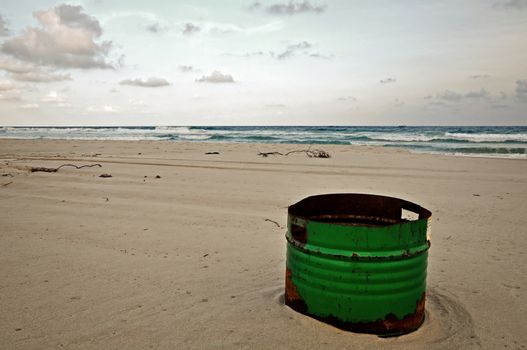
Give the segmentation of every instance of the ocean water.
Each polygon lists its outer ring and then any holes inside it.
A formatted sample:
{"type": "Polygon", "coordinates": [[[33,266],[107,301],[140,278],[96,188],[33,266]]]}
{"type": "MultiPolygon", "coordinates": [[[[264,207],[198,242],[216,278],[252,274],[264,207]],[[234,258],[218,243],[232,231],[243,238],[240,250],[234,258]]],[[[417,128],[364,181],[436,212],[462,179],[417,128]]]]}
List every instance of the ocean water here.
{"type": "Polygon", "coordinates": [[[400,126],[396,127],[386,126],[147,126],[145,127],[0,127],[0,138],[47,139],[114,140],[144,140],[177,141],[271,143],[363,145],[404,148],[414,152],[434,153],[456,155],[527,159],[527,126],[511,126],[503,127],[487,126],[475,127],[421,126],[400,126]]]}

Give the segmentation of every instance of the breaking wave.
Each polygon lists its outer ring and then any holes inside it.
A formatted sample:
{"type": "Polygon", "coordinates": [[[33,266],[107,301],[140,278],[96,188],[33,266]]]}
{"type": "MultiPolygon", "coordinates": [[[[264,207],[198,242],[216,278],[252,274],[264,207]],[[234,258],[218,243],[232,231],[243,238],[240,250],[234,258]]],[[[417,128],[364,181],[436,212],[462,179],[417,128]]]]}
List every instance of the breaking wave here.
{"type": "Polygon", "coordinates": [[[527,127],[426,127],[404,126],[393,127],[383,126],[214,126],[137,126],[101,127],[97,126],[77,127],[21,127],[1,126],[0,131],[0,138],[106,140],[138,140],[223,142],[271,143],[322,144],[363,145],[391,147],[401,147],[417,152],[480,156],[527,158],[527,127]]]}

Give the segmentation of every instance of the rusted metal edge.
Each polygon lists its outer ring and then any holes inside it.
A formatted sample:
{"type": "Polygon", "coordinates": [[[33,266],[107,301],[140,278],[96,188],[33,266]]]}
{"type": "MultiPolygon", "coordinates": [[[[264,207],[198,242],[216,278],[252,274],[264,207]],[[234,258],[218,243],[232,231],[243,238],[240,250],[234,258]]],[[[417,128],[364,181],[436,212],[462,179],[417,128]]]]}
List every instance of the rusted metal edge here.
{"type": "Polygon", "coordinates": [[[370,261],[387,260],[399,260],[406,259],[410,257],[419,255],[429,250],[431,245],[431,241],[427,239],[427,245],[426,247],[412,252],[406,251],[399,255],[381,256],[360,256],[359,253],[355,253],[355,252],[348,256],[348,255],[326,253],[321,251],[318,249],[310,249],[306,248],[306,244],[298,241],[291,237],[290,238],[286,233],[285,237],[287,242],[305,253],[310,254],[321,256],[333,257],[344,258],[356,261],[357,260],[366,260],[370,261]]]}
{"type": "Polygon", "coordinates": [[[421,326],[425,319],[425,292],[423,292],[420,298],[416,303],[416,307],[414,312],[407,315],[400,319],[392,313],[387,314],[384,318],[371,322],[349,322],[343,321],[331,315],[323,317],[308,313],[307,305],[299,294],[292,280],[292,273],[290,269],[286,268],[285,289],[285,304],[296,311],[318,320],[334,326],[340,329],[353,332],[375,334],[381,337],[389,337],[403,335],[415,331],[421,326]]]}
{"type": "MultiPolygon", "coordinates": [[[[343,212],[352,213],[356,216],[358,215],[350,208],[354,207],[354,203],[349,201],[351,196],[364,207],[374,207],[380,204],[385,204],[384,210],[388,210],[387,208],[400,210],[404,209],[418,214],[418,220],[429,219],[432,214],[429,210],[416,204],[400,198],[377,195],[358,193],[335,193],[331,194],[321,194],[308,197],[288,207],[288,215],[292,216],[296,220],[305,222],[310,221],[317,221],[310,212],[313,210],[313,204],[316,203],[315,208],[320,207],[324,207],[328,211],[325,215],[334,215],[333,211],[337,208],[348,208],[336,215],[340,216],[343,212]]],[[[398,224],[398,222],[393,222],[393,225],[398,224]]]]}

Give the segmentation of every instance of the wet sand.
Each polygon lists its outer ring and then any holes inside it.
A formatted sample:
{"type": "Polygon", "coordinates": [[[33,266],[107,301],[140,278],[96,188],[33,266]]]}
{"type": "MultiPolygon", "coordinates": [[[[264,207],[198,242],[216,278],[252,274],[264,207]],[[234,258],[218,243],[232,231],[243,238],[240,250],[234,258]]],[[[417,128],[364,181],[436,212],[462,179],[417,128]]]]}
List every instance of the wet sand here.
{"type": "Polygon", "coordinates": [[[0,140],[0,176],[0,202],[0,347],[7,349],[304,349],[308,348],[415,349],[527,348],[527,292],[527,161],[413,154],[397,149],[324,145],[333,157],[329,159],[308,158],[304,155],[257,157],[257,151],[288,151],[302,147],[292,145],[233,144],[108,141],[4,140],[0,140]],[[428,271],[427,320],[417,332],[394,339],[345,332],[297,313],[283,305],[285,257],[285,230],[272,222],[285,226],[287,206],[309,195],[336,192],[372,193],[405,198],[433,211],[432,241],[428,271]],[[100,163],[101,167],[81,168],[64,167],[55,173],[28,172],[30,166],[55,167],[65,163],[80,165],[100,163]],[[105,172],[110,178],[98,177],[105,172]]]}

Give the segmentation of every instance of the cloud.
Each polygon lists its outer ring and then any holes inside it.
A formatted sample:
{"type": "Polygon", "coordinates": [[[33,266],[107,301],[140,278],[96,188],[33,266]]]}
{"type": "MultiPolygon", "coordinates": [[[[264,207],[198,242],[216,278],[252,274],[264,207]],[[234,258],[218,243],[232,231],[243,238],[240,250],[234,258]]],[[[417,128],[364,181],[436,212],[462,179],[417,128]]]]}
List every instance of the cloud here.
{"type": "Polygon", "coordinates": [[[264,24],[251,27],[242,28],[242,31],[247,34],[251,34],[266,33],[279,31],[283,29],[285,25],[283,21],[281,20],[278,20],[264,24]]]}
{"type": "Polygon", "coordinates": [[[22,101],[21,92],[12,82],[8,81],[0,81],[0,100],[3,101],[11,102],[22,101]]]}
{"type": "Polygon", "coordinates": [[[282,19],[274,20],[270,22],[262,24],[250,26],[241,26],[233,23],[206,21],[200,22],[186,22],[177,24],[160,21],[158,18],[150,19],[144,19],[152,24],[149,24],[141,28],[153,34],[156,34],[164,32],[179,32],[186,36],[191,36],[198,33],[213,35],[227,35],[233,33],[248,35],[253,35],[262,34],[279,31],[283,29],[285,25],[284,21],[282,19]]]}
{"type": "MultiPolygon", "coordinates": [[[[437,106],[449,107],[463,102],[484,101],[494,102],[496,98],[484,88],[480,88],[482,89],[475,91],[461,92],[457,92],[449,90],[448,89],[438,93],[433,97],[427,96],[426,99],[430,100],[429,104],[437,106]]],[[[503,94],[498,98],[503,99],[503,94]]]]}
{"type": "Polygon", "coordinates": [[[255,51],[251,52],[247,52],[244,54],[243,55],[244,57],[248,57],[261,56],[265,55],[265,52],[261,51],[255,51]]]}
{"type": "Polygon", "coordinates": [[[18,81],[39,82],[53,82],[58,81],[71,80],[70,74],[63,74],[55,73],[51,71],[45,71],[31,64],[29,64],[5,57],[0,57],[0,70],[3,70],[9,73],[9,77],[13,79],[18,81]]]}
{"type": "MultiPolygon", "coordinates": [[[[288,2],[278,3],[265,7],[266,12],[272,15],[286,15],[291,16],[306,13],[310,13],[321,14],[327,9],[327,5],[315,5],[306,0],[302,1],[295,1],[291,0],[288,2]]],[[[262,6],[259,2],[255,2],[249,6],[249,10],[259,10],[262,6]]]]}
{"type": "MultiPolygon", "coordinates": [[[[199,24],[199,29],[200,32],[216,35],[223,35],[233,33],[239,33],[247,35],[251,35],[264,33],[275,32],[283,29],[285,25],[283,20],[276,20],[265,24],[250,26],[241,26],[234,24],[230,23],[214,22],[206,22],[199,24]]],[[[194,25],[197,27],[198,25],[194,25]]]]}
{"type": "Polygon", "coordinates": [[[284,104],[278,103],[274,104],[270,104],[264,105],[264,108],[269,109],[284,109],[288,107],[284,104]]]}
{"type": "Polygon", "coordinates": [[[312,47],[312,44],[306,41],[303,41],[296,44],[293,44],[288,46],[288,50],[295,50],[308,49],[312,47]]]}
{"type": "Polygon", "coordinates": [[[159,32],[159,23],[156,23],[149,25],[145,27],[146,30],[150,32],[155,33],[159,32]]]}
{"type": "Polygon", "coordinates": [[[401,107],[405,105],[405,102],[397,98],[394,101],[394,106],[397,107],[401,107]]]}
{"type": "Polygon", "coordinates": [[[328,55],[317,52],[310,51],[314,45],[306,41],[302,41],[294,44],[289,44],[284,50],[277,53],[274,51],[256,51],[241,53],[225,53],[224,56],[243,57],[247,58],[252,57],[258,57],[269,56],[274,59],[281,60],[289,59],[297,54],[300,54],[310,58],[319,59],[333,59],[335,56],[332,54],[328,54],[328,55]]]}
{"type": "Polygon", "coordinates": [[[28,104],[24,104],[19,107],[22,109],[38,109],[39,107],[39,105],[35,103],[26,103],[28,104]]]}
{"type": "Polygon", "coordinates": [[[386,84],[395,83],[396,81],[396,79],[394,78],[388,78],[378,81],[382,84],[386,84]]]}
{"type": "Polygon", "coordinates": [[[527,79],[523,79],[525,80],[517,80],[516,83],[516,87],[515,91],[517,99],[523,102],[527,102],[527,79]]]}
{"type": "Polygon", "coordinates": [[[293,56],[296,52],[309,49],[312,47],[312,44],[306,41],[303,41],[298,43],[287,46],[286,50],[276,55],[276,59],[281,60],[289,58],[293,56]]]}
{"type": "Polygon", "coordinates": [[[88,111],[86,112],[95,113],[116,113],[120,112],[121,109],[119,107],[110,105],[102,105],[100,106],[91,106],[86,109],[88,111]]]}
{"type": "Polygon", "coordinates": [[[356,98],[353,96],[342,96],[337,98],[337,101],[344,102],[357,102],[357,98],[356,98]]]}
{"type": "Polygon", "coordinates": [[[183,34],[184,35],[189,36],[194,34],[200,32],[201,28],[198,26],[191,23],[186,23],[182,32],[183,34]]]}
{"type": "Polygon", "coordinates": [[[516,93],[519,94],[527,94],[527,79],[523,80],[517,80],[516,83],[516,93]]]}
{"type": "Polygon", "coordinates": [[[144,27],[145,30],[151,33],[155,34],[165,32],[172,30],[174,26],[167,23],[163,24],[158,21],[155,22],[144,27]]]}
{"type": "Polygon", "coordinates": [[[478,91],[471,91],[464,93],[460,93],[449,90],[446,90],[437,94],[435,98],[439,100],[451,102],[459,102],[466,99],[490,99],[491,96],[489,92],[483,88],[478,91]]]}
{"type": "Polygon", "coordinates": [[[200,71],[191,65],[179,65],[179,67],[178,67],[181,72],[186,73],[200,71]]]}
{"type": "Polygon", "coordinates": [[[459,101],[463,98],[463,94],[455,92],[448,90],[444,90],[446,91],[436,94],[436,99],[446,101],[455,101],[455,102],[459,101]]]}
{"type": "Polygon", "coordinates": [[[475,80],[482,79],[486,79],[490,77],[489,75],[472,75],[467,78],[475,80]]]}
{"type": "Polygon", "coordinates": [[[14,79],[18,81],[34,82],[39,83],[57,82],[62,81],[71,80],[70,74],[60,74],[48,72],[37,70],[28,72],[24,73],[12,74],[10,76],[14,79]]]}
{"type": "Polygon", "coordinates": [[[205,76],[205,75],[200,78],[196,79],[196,82],[217,83],[234,83],[234,79],[233,79],[232,75],[226,74],[224,74],[219,71],[213,71],[209,76],[205,76]]]}
{"type": "Polygon", "coordinates": [[[325,59],[330,60],[328,59],[333,59],[335,56],[332,54],[327,55],[316,52],[315,53],[311,53],[310,52],[309,57],[321,59],[325,59]]]}
{"type": "Polygon", "coordinates": [[[145,102],[145,101],[138,99],[130,99],[128,102],[129,109],[132,111],[136,112],[140,112],[144,111],[149,107],[145,102]]]}
{"type": "Polygon", "coordinates": [[[14,73],[18,74],[23,73],[27,73],[33,70],[35,66],[24,63],[17,60],[11,59],[7,57],[0,57],[0,70],[2,70],[6,71],[10,73],[14,73]]]}
{"type": "Polygon", "coordinates": [[[118,84],[123,85],[129,85],[143,87],[151,87],[149,88],[161,87],[170,85],[170,84],[167,80],[163,78],[150,77],[146,79],[129,79],[123,80],[118,84]]]}
{"type": "Polygon", "coordinates": [[[0,92],[4,91],[8,91],[15,90],[16,88],[14,84],[10,81],[0,81],[0,92]]]}
{"type": "MultiPolygon", "coordinates": [[[[266,53],[262,51],[254,51],[252,52],[248,52],[240,54],[232,53],[227,53],[223,54],[226,56],[239,57],[249,57],[262,56],[266,55],[266,53]]],[[[269,54],[271,55],[270,51],[269,54]]]]}
{"type": "Polygon", "coordinates": [[[9,31],[7,22],[4,17],[0,14],[0,37],[9,35],[9,31]]]}
{"type": "Polygon", "coordinates": [[[102,34],[102,29],[97,19],[82,12],[83,7],[63,4],[45,11],[34,11],[33,16],[40,22],[40,27],[28,27],[19,35],[4,42],[1,47],[2,52],[27,62],[63,68],[79,68],[83,69],[98,68],[113,68],[111,64],[107,62],[107,56],[112,46],[110,41],[95,42],[102,34]]]}
{"type": "Polygon", "coordinates": [[[447,103],[440,100],[434,100],[428,103],[428,105],[432,107],[453,108],[454,106],[452,105],[447,103]]]}
{"type": "Polygon", "coordinates": [[[510,106],[505,104],[493,104],[492,103],[491,108],[496,109],[506,109],[510,108],[510,106]]]}
{"type": "Polygon", "coordinates": [[[22,96],[21,98],[20,94],[15,91],[11,91],[13,92],[4,92],[0,93],[0,100],[3,101],[13,102],[22,101],[22,96]]]}
{"type": "Polygon", "coordinates": [[[20,101],[22,100],[21,96],[21,92],[17,86],[15,85],[10,81],[0,81],[0,100],[9,102],[20,101]]]}
{"type": "Polygon", "coordinates": [[[52,90],[46,95],[41,99],[42,102],[51,103],[63,106],[68,105],[66,100],[66,96],[65,96],[61,94],[56,91],[52,90]]]}
{"type": "Polygon", "coordinates": [[[152,33],[158,33],[167,30],[167,28],[166,27],[162,27],[159,23],[160,22],[155,22],[155,23],[148,25],[144,28],[148,31],[152,33]]]}
{"type": "Polygon", "coordinates": [[[233,33],[239,33],[244,32],[243,28],[233,24],[223,24],[221,23],[216,25],[212,24],[206,24],[204,30],[205,31],[210,34],[221,35],[223,35],[233,33]]]}
{"type": "Polygon", "coordinates": [[[500,8],[512,10],[523,10],[527,9],[527,0],[506,0],[508,1],[494,3],[493,7],[496,8],[500,8]]]}
{"type": "Polygon", "coordinates": [[[71,105],[68,101],[67,96],[64,95],[54,90],[52,90],[47,94],[41,98],[41,102],[45,102],[45,103],[59,107],[70,107],[71,105]]]}
{"type": "Polygon", "coordinates": [[[262,6],[263,5],[259,2],[257,1],[255,2],[254,2],[247,7],[247,10],[252,11],[259,10],[262,6]]]}
{"type": "Polygon", "coordinates": [[[464,94],[463,97],[467,99],[482,99],[487,100],[491,98],[491,96],[489,92],[483,88],[478,91],[470,91],[464,94]]]}

